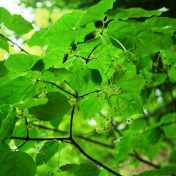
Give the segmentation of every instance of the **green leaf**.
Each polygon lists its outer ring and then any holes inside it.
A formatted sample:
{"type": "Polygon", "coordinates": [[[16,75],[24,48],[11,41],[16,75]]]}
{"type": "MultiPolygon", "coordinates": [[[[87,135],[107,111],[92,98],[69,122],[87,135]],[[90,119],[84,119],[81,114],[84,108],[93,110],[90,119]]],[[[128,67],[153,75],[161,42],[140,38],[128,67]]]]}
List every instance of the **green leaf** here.
{"type": "Polygon", "coordinates": [[[5,153],[11,151],[9,147],[6,143],[0,143],[0,154],[2,157],[3,153],[5,153]]]}
{"type": "Polygon", "coordinates": [[[176,72],[176,65],[173,65],[169,71],[168,74],[169,78],[172,83],[175,83],[176,81],[176,76],[175,78],[176,72]]]}
{"type": "Polygon", "coordinates": [[[113,11],[112,10],[109,14],[108,12],[108,16],[110,16],[112,18],[124,20],[126,20],[130,18],[137,18],[144,17],[159,16],[163,13],[163,10],[162,9],[154,10],[147,10],[137,7],[136,8],[132,8],[126,9],[118,8],[113,11]]]}
{"type": "Polygon", "coordinates": [[[132,93],[126,93],[122,94],[112,95],[109,99],[111,108],[112,107],[115,111],[115,113],[117,116],[121,116],[126,119],[128,116],[132,116],[136,114],[141,114],[143,113],[142,106],[142,100],[140,96],[136,94],[132,93]]]}
{"type": "Polygon", "coordinates": [[[144,87],[145,81],[141,75],[136,75],[132,73],[131,73],[130,69],[128,70],[127,71],[127,72],[123,74],[123,72],[115,72],[113,76],[113,82],[117,87],[117,88],[121,89],[122,93],[123,91],[126,92],[135,92],[139,93],[142,89],[144,87]]]}
{"type": "Polygon", "coordinates": [[[4,66],[5,61],[4,63],[4,61],[0,61],[0,78],[2,78],[6,76],[8,72],[7,68],[4,66]]]}
{"type": "Polygon", "coordinates": [[[86,35],[94,30],[94,26],[93,25],[89,25],[89,26],[84,28],[79,26],[79,22],[82,15],[83,15],[83,11],[80,11],[76,10],[78,11],[74,11],[71,13],[67,14],[62,17],[48,29],[48,31],[41,37],[44,39],[45,39],[51,48],[55,48],[66,49],[74,42],[80,42],[84,41],[84,38],[86,35]]]}
{"type": "Polygon", "coordinates": [[[65,172],[66,171],[70,173],[70,174],[74,174],[76,176],[81,176],[85,175],[86,176],[90,176],[95,175],[93,176],[98,176],[100,171],[99,170],[96,166],[88,163],[82,163],[80,164],[67,164],[60,167],[61,171],[65,172]]]}
{"type": "Polygon", "coordinates": [[[45,81],[46,80],[53,82],[58,82],[56,83],[61,82],[62,82],[67,79],[70,74],[70,73],[67,69],[63,68],[49,68],[51,69],[46,70],[42,73],[42,77],[45,81]]]}
{"type": "Polygon", "coordinates": [[[53,157],[56,152],[58,152],[59,144],[57,141],[53,141],[49,142],[46,142],[40,150],[41,151],[37,154],[36,159],[36,164],[38,165],[42,165],[42,164],[47,162],[53,157]]]}
{"type": "Polygon", "coordinates": [[[9,51],[9,47],[7,39],[6,40],[3,36],[2,37],[0,33],[0,48],[1,48],[7,51],[8,52],[9,51]]]}
{"type": "Polygon", "coordinates": [[[96,84],[100,84],[102,81],[102,77],[100,73],[97,69],[91,69],[91,75],[93,82],[98,83],[96,84]]]}
{"type": "Polygon", "coordinates": [[[20,108],[21,109],[30,108],[35,106],[42,105],[46,104],[48,100],[47,98],[28,98],[23,101],[20,101],[17,105],[16,103],[16,107],[20,108]]]}
{"type": "Polygon", "coordinates": [[[32,29],[33,29],[32,24],[24,19],[21,15],[11,15],[5,8],[1,7],[0,8],[0,23],[2,23],[9,29],[19,34],[24,34],[28,32],[32,29]]]}
{"type": "Polygon", "coordinates": [[[34,55],[18,54],[12,54],[12,56],[11,54],[5,62],[5,65],[9,71],[20,72],[24,72],[30,70],[38,60],[39,58],[39,57],[34,55]]]}
{"type": "MultiPolygon", "coordinates": [[[[87,93],[93,91],[94,91],[100,87],[100,84],[96,84],[98,83],[92,80],[91,68],[90,70],[87,65],[79,59],[75,58],[70,61],[65,63],[65,68],[70,72],[69,76],[66,81],[72,86],[74,90],[77,90],[79,94],[82,94],[87,93]]],[[[100,75],[99,76],[100,78],[100,75]]]]}
{"type": "Polygon", "coordinates": [[[173,113],[165,115],[161,118],[161,123],[163,123],[163,127],[162,128],[164,131],[165,135],[169,138],[176,138],[174,134],[176,133],[175,123],[176,121],[176,113],[173,113]]]}
{"type": "Polygon", "coordinates": [[[33,107],[29,109],[29,112],[39,119],[45,121],[49,121],[54,120],[58,118],[62,118],[67,112],[69,112],[71,106],[70,105],[68,102],[68,101],[67,97],[58,92],[50,92],[52,93],[48,93],[46,99],[47,97],[48,101],[46,104],[33,107]]]}
{"type": "Polygon", "coordinates": [[[172,34],[176,29],[176,19],[165,17],[152,17],[154,18],[150,18],[145,21],[145,25],[150,28],[151,28],[152,31],[157,32],[161,32],[170,33],[172,34]]]}
{"type": "Polygon", "coordinates": [[[31,97],[34,93],[34,83],[33,85],[32,81],[25,77],[18,77],[18,78],[10,80],[0,85],[1,94],[0,95],[0,106],[3,105],[10,104],[14,104],[20,102],[21,100],[25,100],[26,98],[31,97]]]}
{"type": "Polygon", "coordinates": [[[43,57],[42,58],[42,59],[45,65],[45,69],[48,69],[52,67],[57,68],[64,67],[62,66],[63,62],[63,59],[65,54],[64,50],[63,50],[59,48],[55,48],[51,50],[43,57]]]}
{"type": "Polygon", "coordinates": [[[85,97],[83,98],[85,99],[81,99],[79,105],[80,110],[83,112],[84,118],[89,118],[94,115],[98,112],[100,112],[100,111],[102,107],[101,103],[98,99],[98,97],[96,93],[92,94],[91,94],[85,97]]]}
{"type": "Polygon", "coordinates": [[[6,154],[2,157],[0,159],[0,168],[1,172],[0,175],[3,176],[23,176],[35,176],[36,170],[36,166],[33,160],[30,156],[23,152],[6,152],[6,154]]]}
{"type": "Polygon", "coordinates": [[[152,76],[151,80],[152,78],[151,82],[153,86],[157,86],[163,84],[166,79],[167,79],[167,75],[163,73],[153,73],[152,76]]]}
{"type": "Polygon", "coordinates": [[[176,163],[176,149],[174,149],[171,153],[169,157],[169,162],[172,163],[176,163]]]}
{"type": "MultiPolygon", "coordinates": [[[[118,58],[123,58],[121,59],[125,60],[123,51],[122,50],[117,48],[110,44],[106,44],[108,45],[103,45],[100,49],[95,52],[95,56],[97,55],[96,59],[90,60],[92,61],[88,63],[88,67],[92,69],[95,69],[99,71],[103,81],[106,81],[110,79],[115,71],[115,65],[116,61],[117,63],[121,62],[119,61],[120,59],[118,58]]],[[[86,49],[84,48],[83,48],[84,50],[86,49]]]]}
{"type": "Polygon", "coordinates": [[[43,29],[40,30],[35,32],[29,40],[28,39],[26,43],[30,46],[37,46],[35,45],[39,46],[38,45],[40,46],[44,46],[45,44],[43,40],[42,39],[42,35],[47,31],[45,30],[41,30],[43,29]]]}
{"type": "Polygon", "coordinates": [[[122,138],[119,142],[116,143],[115,149],[116,155],[116,159],[118,162],[122,161],[127,158],[130,151],[131,151],[132,145],[132,135],[128,134],[130,135],[127,135],[123,137],[122,138]]]}
{"type": "Polygon", "coordinates": [[[0,130],[0,143],[5,141],[7,138],[11,137],[12,134],[16,123],[17,117],[16,119],[16,114],[15,110],[13,106],[10,106],[10,107],[7,117],[3,120],[0,130]]]}
{"type": "Polygon", "coordinates": [[[81,18],[80,25],[82,26],[89,23],[94,21],[103,20],[105,13],[106,12],[110,9],[112,9],[113,5],[113,3],[116,1],[114,0],[101,0],[99,3],[91,7],[82,15],[82,20],[81,18]]]}
{"type": "Polygon", "coordinates": [[[160,169],[156,170],[152,170],[143,172],[144,173],[139,174],[139,176],[152,176],[150,175],[155,176],[164,176],[174,174],[176,173],[176,167],[174,166],[166,166],[168,167],[164,167],[160,169]]]}

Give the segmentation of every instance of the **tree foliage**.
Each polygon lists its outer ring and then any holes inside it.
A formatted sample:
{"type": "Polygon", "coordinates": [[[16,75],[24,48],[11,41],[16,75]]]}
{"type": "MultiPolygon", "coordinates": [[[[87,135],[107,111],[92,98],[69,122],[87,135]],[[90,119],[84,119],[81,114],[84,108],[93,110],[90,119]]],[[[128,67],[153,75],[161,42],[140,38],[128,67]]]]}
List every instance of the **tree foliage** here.
{"type": "Polygon", "coordinates": [[[98,176],[114,175],[125,176],[131,175],[148,176],[167,176],[176,174],[176,153],[175,149],[176,119],[175,107],[176,103],[176,35],[176,19],[162,16],[166,12],[165,7],[157,10],[147,10],[140,8],[113,8],[114,0],[103,0],[85,10],[73,10],[61,17],[47,28],[33,29],[32,24],[19,15],[13,15],[4,8],[0,7],[0,23],[2,27],[0,37],[0,48],[6,52],[6,57],[0,60],[0,176],[27,176],[66,175],[87,176],[91,175],[98,176]],[[21,38],[25,39],[22,47],[13,41],[13,38],[21,38]],[[30,47],[40,47],[40,53],[34,53],[30,47]],[[32,29],[33,33],[31,37],[26,37],[32,29]]]}

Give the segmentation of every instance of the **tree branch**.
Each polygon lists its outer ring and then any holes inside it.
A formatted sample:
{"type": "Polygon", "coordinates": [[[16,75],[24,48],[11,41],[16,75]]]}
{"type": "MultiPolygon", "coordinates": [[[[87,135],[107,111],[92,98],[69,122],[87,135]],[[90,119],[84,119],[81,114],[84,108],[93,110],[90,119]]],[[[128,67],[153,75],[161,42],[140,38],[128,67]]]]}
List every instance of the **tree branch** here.
{"type": "MultiPolygon", "coordinates": [[[[87,137],[85,137],[81,135],[75,135],[75,137],[77,137],[86,141],[89,142],[93,143],[102,147],[104,147],[110,149],[114,149],[114,146],[109,144],[104,143],[91,139],[87,137]]],[[[137,157],[135,154],[131,153],[129,155],[135,158],[141,162],[146,164],[150,166],[155,168],[159,167],[159,166],[145,159],[144,159],[138,155],[137,157]]],[[[51,131],[58,132],[64,134],[68,133],[65,131],[63,131],[55,129],[50,128],[45,126],[32,123],[32,125],[42,129],[50,130],[51,131]]]]}
{"type": "Polygon", "coordinates": [[[89,155],[76,143],[74,139],[71,140],[71,141],[74,146],[79,150],[82,155],[83,155],[91,161],[103,168],[113,174],[117,176],[123,176],[105,165],[99,161],[95,159],[89,155]]]}
{"type": "MultiPolygon", "coordinates": [[[[75,137],[77,137],[86,141],[89,142],[99,145],[106,148],[113,149],[115,148],[113,147],[115,146],[111,145],[97,141],[87,137],[80,135],[75,135],[75,137]]],[[[49,130],[55,132],[62,133],[63,134],[67,134],[67,132],[66,131],[62,131],[57,129],[50,128],[45,126],[33,123],[30,123],[34,126],[42,129],[49,130]]]]}
{"type": "Polygon", "coordinates": [[[70,123],[70,128],[69,126],[70,130],[69,128],[70,132],[70,137],[69,137],[71,142],[80,152],[81,153],[87,158],[91,161],[103,168],[113,174],[114,174],[118,176],[123,176],[121,175],[105,165],[99,161],[93,158],[89,155],[81,148],[79,144],[77,144],[73,137],[73,125],[74,115],[75,109],[75,105],[74,105],[71,112],[70,123]]]}

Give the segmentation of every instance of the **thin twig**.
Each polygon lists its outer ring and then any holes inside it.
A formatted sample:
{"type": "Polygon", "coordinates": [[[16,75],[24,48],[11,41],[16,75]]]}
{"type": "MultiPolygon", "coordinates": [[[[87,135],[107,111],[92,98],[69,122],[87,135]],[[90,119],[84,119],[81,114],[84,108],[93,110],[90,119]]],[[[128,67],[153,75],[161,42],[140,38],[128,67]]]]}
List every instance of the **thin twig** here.
{"type": "Polygon", "coordinates": [[[132,153],[129,155],[144,163],[154,168],[159,169],[160,167],[160,166],[151,162],[140,157],[137,153],[133,154],[132,153]]]}
{"type": "Polygon", "coordinates": [[[54,140],[63,141],[67,141],[71,139],[68,137],[64,137],[56,138],[58,137],[48,138],[38,138],[28,137],[30,138],[23,137],[14,136],[10,137],[10,139],[19,140],[34,141],[49,141],[54,140]]]}
{"type": "Polygon", "coordinates": [[[93,93],[97,93],[101,91],[102,90],[94,90],[96,91],[89,92],[82,95],[79,95],[78,98],[80,98],[84,97],[93,93]]]}
{"type": "Polygon", "coordinates": [[[39,79],[36,81],[39,81],[50,84],[54,86],[67,94],[73,97],[77,98],[78,97],[74,94],[73,94],[70,92],[64,89],[55,83],[45,80],[41,80],[39,79]]]}
{"type": "Polygon", "coordinates": [[[43,129],[48,130],[55,132],[58,132],[63,134],[67,134],[67,132],[65,131],[60,130],[48,127],[38,124],[34,123],[31,123],[31,125],[35,126],[35,127],[43,129]]]}
{"type": "Polygon", "coordinates": [[[92,54],[101,44],[100,42],[99,44],[98,44],[93,48],[89,54],[86,59],[86,65],[88,63],[92,54]]]}
{"type": "Polygon", "coordinates": [[[0,34],[0,36],[1,36],[6,39],[6,40],[10,42],[14,45],[15,45],[23,52],[29,55],[31,53],[29,53],[24,49],[16,43],[14,42],[13,41],[2,34],[0,34]]]}

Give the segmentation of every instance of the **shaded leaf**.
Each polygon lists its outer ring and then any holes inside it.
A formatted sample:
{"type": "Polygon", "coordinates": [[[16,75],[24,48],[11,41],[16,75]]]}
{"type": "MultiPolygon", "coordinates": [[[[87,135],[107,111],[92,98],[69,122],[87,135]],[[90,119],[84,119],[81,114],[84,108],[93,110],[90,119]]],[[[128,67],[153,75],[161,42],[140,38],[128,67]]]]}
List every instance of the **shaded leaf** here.
{"type": "Polygon", "coordinates": [[[39,119],[45,121],[50,121],[58,118],[62,118],[67,112],[69,112],[70,107],[71,107],[68,101],[67,97],[58,92],[50,92],[52,93],[48,93],[46,99],[47,97],[48,101],[46,104],[33,107],[29,109],[29,112],[34,115],[39,119]]]}
{"type": "Polygon", "coordinates": [[[66,171],[70,173],[75,175],[76,176],[84,176],[82,175],[90,176],[95,175],[93,176],[98,176],[99,174],[99,169],[94,165],[87,163],[82,163],[80,164],[67,164],[60,167],[60,169],[64,172],[66,171]]]}
{"type": "Polygon", "coordinates": [[[2,124],[0,130],[0,143],[4,142],[7,138],[11,137],[12,134],[15,126],[16,122],[17,119],[15,110],[13,106],[11,106],[8,113],[7,117],[2,121],[2,124]]]}
{"type": "Polygon", "coordinates": [[[4,156],[0,158],[0,164],[1,176],[18,176],[22,175],[27,176],[35,176],[36,170],[36,166],[33,160],[30,156],[23,152],[18,152],[20,151],[16,152],[6,152],[4,156]]]}
{"type": "Polygon", "coordinates": [[[53,157],[56,152],[58,152],[59,144],[57,141],[53,141],[49,142],[46,142],[40,150],[41,151],[37,154],[36,159],[36,164],[39,165],[43,165],[41,164],[45,163],[53,157]]]}

